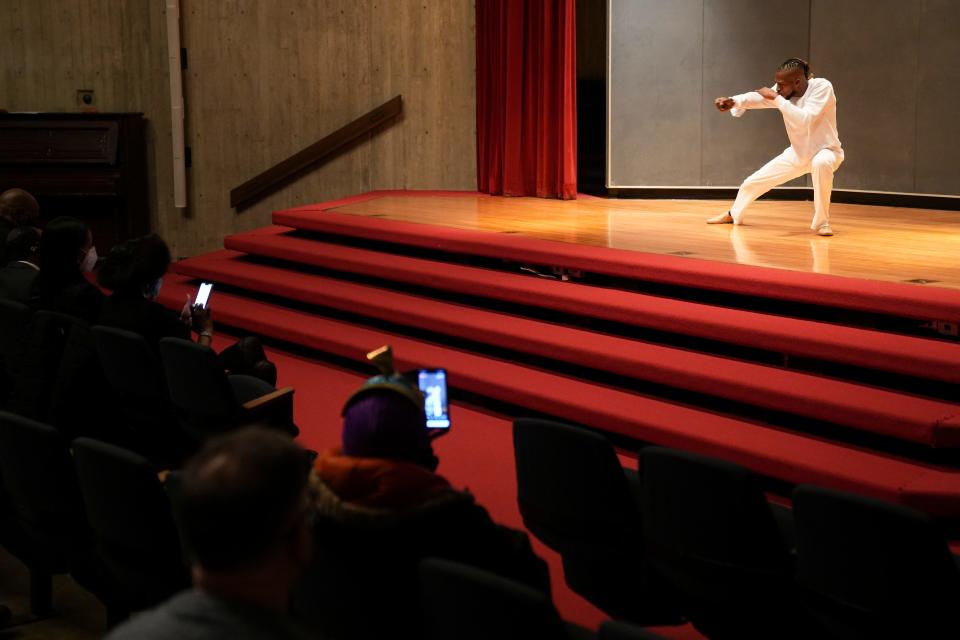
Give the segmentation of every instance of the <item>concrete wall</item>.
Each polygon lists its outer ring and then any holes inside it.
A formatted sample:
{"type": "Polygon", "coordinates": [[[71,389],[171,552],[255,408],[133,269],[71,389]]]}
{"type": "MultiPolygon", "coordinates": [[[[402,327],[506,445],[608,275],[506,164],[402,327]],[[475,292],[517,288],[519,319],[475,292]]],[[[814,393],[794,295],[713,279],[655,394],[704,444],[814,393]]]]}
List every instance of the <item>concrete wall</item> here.
{"type": "Polygon", "coordinates": [[[175,255],[187,256],[219,247],[223,235],[268,224],[273,210],[379,188],[476,189],[474,3],[470,0],[423,2],[415,0],[233,0],[229,1],[181,0],[182,45],[188,49],[189,68],[184,73],[187,142],[193,151],[193,168],[188,171],[188,210],[172,207],[170,117],[167,92],[165,3],[161,0],[0,0],[0,107],[10,110],[76,111],[75,89],[95,89],[100,111],[143,111],[149,120],[152,224],[171,244],[175,255]],[[404,114],[399,122],[239,214],[229,207],[229,190],[397,94],[404,94],[404,114]]]}
{"type": "MultiPolygon", "coordinates": [[[[960,3],[953,0],[809,0],[797,3],[780,0],[611,0],[610,59],[611,137],[608,172],[610,186],[733,186],[788,144],[780,116],[775,111],[751,111],[739,120],[715,111],[711,100],[771,83],[776,66],[788,56],[809,58],[815,74],[832,80],[838,94],[838,124],[847,159],[836,177],[835,188],[960,195],[960,128],[955,107],[960,101],[960,3]]],[[[808,184],[804,178],[790,184],[808,184]]]]}
{"type": "Polygon", "coordinates": [[[171,131],[166,51],[166,28],[163,2],[125,2],[121,0],[0,0],[0,108],[13,111],[77,112],[80,108],[76,93],[79,88],[95,90],[95,107],[101,112],[143,112],[147,119],[148,179],[151,227],[164,232],[171,228],[175,211],[173,204],[171,131]]]}

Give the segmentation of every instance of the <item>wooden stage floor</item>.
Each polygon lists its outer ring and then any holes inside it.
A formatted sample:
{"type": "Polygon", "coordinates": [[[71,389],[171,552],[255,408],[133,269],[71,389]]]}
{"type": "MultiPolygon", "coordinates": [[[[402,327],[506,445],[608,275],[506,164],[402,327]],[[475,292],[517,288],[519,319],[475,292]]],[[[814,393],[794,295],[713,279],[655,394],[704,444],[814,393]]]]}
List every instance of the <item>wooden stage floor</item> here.
{"type": "MultiPolygon", "coordinates": [[[[538,238],[651,253],[685,256],[724,263],[734,263],[894,282],[913,282],[920,286],[960,289],[960,212],[842,204],[831,206],[831,223],[836,235],[825,239],[809,229],[813,205],[806,201],[757,201],[746,213],[743,225],[706,225],[705,219],[727,209],[729,201],[608,199],[585,197],[572,201],[499,197],[466,193],[435,194],[411,192],[407,195],[390,195],[333,208],[335,212],[477,230],[522,234],[538,238]]],[[[718,263],[717,274],[722,275],[723,267],[718,263]]]]}

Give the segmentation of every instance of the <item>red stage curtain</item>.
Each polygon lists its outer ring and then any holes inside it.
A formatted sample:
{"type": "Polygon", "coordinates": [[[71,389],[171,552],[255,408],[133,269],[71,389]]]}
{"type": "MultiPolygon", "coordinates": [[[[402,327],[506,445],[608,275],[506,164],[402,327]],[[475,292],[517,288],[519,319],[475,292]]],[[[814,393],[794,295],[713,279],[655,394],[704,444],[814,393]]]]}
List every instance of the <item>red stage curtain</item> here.
{"type": "Polygon", "coordinates": [[[575,0],[476,0],[477,101],[477,166],[479,191],[499,195],[553,197],[572,199],[576,197],[576,93],[575,0]]]}

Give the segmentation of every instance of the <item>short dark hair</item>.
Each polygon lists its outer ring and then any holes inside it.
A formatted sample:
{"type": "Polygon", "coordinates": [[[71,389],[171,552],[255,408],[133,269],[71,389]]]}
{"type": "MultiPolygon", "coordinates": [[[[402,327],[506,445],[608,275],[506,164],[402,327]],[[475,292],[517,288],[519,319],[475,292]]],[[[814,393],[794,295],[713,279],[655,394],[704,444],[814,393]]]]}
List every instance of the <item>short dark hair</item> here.
{"type": "Polygon", "coordinates": [[[154,233],[141,237],[128,240],[113,247],[98,271],[97,280],[100,285],[115,292],[141,291],[165,274],[171,262],[171,254],[168,246],[162,238],[154,233]]]}
{"type": "Polygon", "coordinates": [[[789,71],[798,69],[801,70],[805,78],[809,79],[811,75],[809,64],[807,61],[799,58],[789,58],[780,65],[777,70],[780,71],[789,71]]]}
{"type": "Polygon", "coordinates": [[[249,427],[211,440],[187,464],[182,475],[177,507],[184,540],[194,562],[208,570],[227,571],[253,565],[278,544],[295,524],[308,482],[309,466],[305,452],[287,436],[258,427],[249,427]]]}
{"type": "Polygon", "coordinates": [[[5,247],[6,259],[11,262],[14,261],[26,260],[38,252],[41,238],[41,231],[35,227],[23,225],[16,227],[10,231],[5,240],[5,247]]]}

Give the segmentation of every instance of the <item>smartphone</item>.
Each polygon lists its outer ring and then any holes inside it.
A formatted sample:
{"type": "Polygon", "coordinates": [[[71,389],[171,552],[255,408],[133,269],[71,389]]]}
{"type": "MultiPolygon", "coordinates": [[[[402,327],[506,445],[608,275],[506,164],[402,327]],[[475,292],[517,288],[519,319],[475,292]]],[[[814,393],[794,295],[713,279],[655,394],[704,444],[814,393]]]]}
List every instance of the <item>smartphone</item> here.
{"type": "Polygon", "coordinates": [[[449,429],[451,425],[449,410],[446,369],[418,369],[418,386],[425,399],[426,426],[430,429],[449,429]]]}
{"type": "Polygon", "coordinates": [[[212,283],[205,282],[200,285],[193,305],[202,308],[206,308],[208,304],[210,295],[213,287],[212,283]]]}

